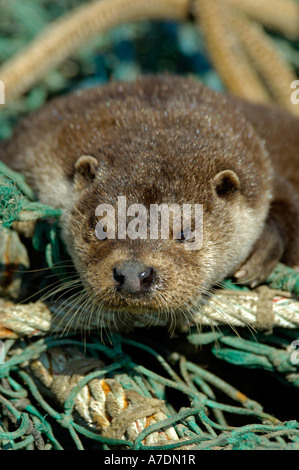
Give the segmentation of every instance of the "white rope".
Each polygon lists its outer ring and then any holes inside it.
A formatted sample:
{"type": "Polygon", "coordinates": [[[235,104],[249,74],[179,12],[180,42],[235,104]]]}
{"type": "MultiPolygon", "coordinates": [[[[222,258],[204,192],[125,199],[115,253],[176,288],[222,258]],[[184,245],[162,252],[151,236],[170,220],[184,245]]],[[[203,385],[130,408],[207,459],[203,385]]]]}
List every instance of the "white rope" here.
{"type": "MultiPolygon", "coordinates": [[[[208,305],[200,312],[196,315],[195,322],[201,323],[205,325],[214,324],[212,325],[224,324],[228,324],[236,326],[243,326],[250,325],[255,326],[257,322],[257,310],[260,297],[258,292],[249,292],[235,293],[235,291],[226,291],[225,293],[219,294],[210,300],[208,305]],[[204,311],[204,317],[202,315],[204,311]]],[[[272,300],[273,326],[288,328],[299,328],[299,299],[288,297],[286,292],[283,296],[274,294],[272,300]]]]}
{"type": "MultiPolygon", "coordinates": [[[[72,319],[75,314],[73,306],[68,314],[68,308],[61,308],[61,304],[56,304],[50,307],[41,302],[30,303],[22,305],[0,299],[0,338],[16,338],[24,336],[30,337],[44,335],[48,333],[62,333],[67,330],[69,326],[73,327],[72,319]]],[[[218,292],[199,312],[194,315],[194,324],[216,326],[214,325],[248,326],[257,327],[259,323],[258,310],[261,297],[258,291],[249,291],[251,292],[223,290],[218,292]]],[[[272,326],[295,329],[299,327],[299,299],[293,298],[287,292],[281,293],[275,290],[267,289],[273,293],[271,303],[272,326]]],[[[99,328],[98,321],[95,317],[84,323],[84,318],[80,320],[80,315],[76,315],[78,322],[74,322],[79,331],[99,328]]],[[[135,327],[141,327],[149,324],[149,315],[136,315],[135,327]]],[[[105,328],[110,326],[108,314],[103,319],[105,328]]],[[[157,318],[153,323],[160,327],[164,324],[162,320],[157,318]]]]}

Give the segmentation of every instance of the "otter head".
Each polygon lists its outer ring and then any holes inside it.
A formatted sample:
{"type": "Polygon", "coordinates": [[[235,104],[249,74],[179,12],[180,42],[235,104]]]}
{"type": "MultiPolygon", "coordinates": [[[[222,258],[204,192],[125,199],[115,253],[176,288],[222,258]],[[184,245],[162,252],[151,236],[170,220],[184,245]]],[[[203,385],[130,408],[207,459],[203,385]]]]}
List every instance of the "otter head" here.
{"type": "Polygon", "coordinates": [[[138,320],[143,324],[151,324],[157,321],[173,326],[181,322],[189,322],[201,307],[213,286],[235,272],[245,260],[262,230],[269,206],[271,183],[271,170],[268,157],[262,143],[249,124],[236,118],[232,126],[232,119],[227,123],[217,112],[213,118],[203,109],[198,116],[194,110],[189,120],[184,116],[163,123],[149,135],[149,130],[143,137],[141,127],[136,133],[137,122],[129,140],[124,128],[115,145],[116,138],[106,141],[105,153],[101,149],[92,156],[82,156],[76,161],[73,185],[72,205],[68,207],[62,222],[64,240],[83,283],[86,295],[85,305],[90,307],[89,312],[110,325],[126,326],[138,320]],[[162,204],[169,209],[169,236],[162,236],[162,204]],[[158,208],[160,227],[153,227],[154,220],[150,217],[153,205],[158,208]],[[115,165],[109,151],[118,157],[115,165]],[[179,207],[182,212],[176,212],[174,206],[179,207]],[[184,216],[184,206],[189,214],[184,216]],[[136,148],[141,149],[136,157],[136,148]]]}

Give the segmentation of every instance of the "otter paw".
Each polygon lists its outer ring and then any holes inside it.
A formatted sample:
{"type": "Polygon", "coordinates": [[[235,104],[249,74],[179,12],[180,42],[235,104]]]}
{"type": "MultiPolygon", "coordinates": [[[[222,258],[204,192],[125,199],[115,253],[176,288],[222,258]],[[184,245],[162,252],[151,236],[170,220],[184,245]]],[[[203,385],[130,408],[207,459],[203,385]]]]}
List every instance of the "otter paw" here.
{"type": "Polygon", "coordinates": [[[251,254],[240,268],[235,272],[234,276],[238,283],[248,285],[253,288],[265,281],[271,272],[280,260],[284,250],[284,245],[282,237],[278,229],[275,225],[269,223],[266,226],[262,235],[256,243],[251,254]]]}

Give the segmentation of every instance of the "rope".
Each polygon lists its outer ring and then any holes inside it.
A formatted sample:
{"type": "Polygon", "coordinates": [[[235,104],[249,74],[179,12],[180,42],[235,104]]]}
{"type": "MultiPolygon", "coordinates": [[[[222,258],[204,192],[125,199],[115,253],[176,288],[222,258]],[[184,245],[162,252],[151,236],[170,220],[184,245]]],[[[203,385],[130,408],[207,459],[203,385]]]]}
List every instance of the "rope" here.
{"type": "MultiPolygon", "coordinates": [[[[268,293],[267,304],[265,304],[264,297],[259,290],[252,292],[239,292],[227,290],[217,294],[202,310],[194,315],[194,324],[211,326],[220,325],[227,325],[244,327],[249,325],[260,330],[278,327],[297,329],[299,325],[299,300],[288,297],[288,293],[271,290],[265,287],[268,293]],[[267,316],[263,310],[264,322],[260,316],[260,307],[268,305],[272,316],[267,316]]],[[[62,333],[72,322],[75,310],[75,305],[64,302],[57,302],[50,307],[42,302],[23,304],[17,304],[0,298],[0,338],[15,338],[27,336],[38,336],[50,333],[62,333]]],[[[76,329],[81,331],[98,328],[98,322],[96,316],[90,318],[88,324],[82,319],[76,323],[76,329]]],[[[149,323],[146,315],[136,315],[135,327],[144,327],[149,323]]],[[[103,316],[102,328],[110,327],[109,315],[103,316]]],[[[163,326],[163,322],[157,317],[154,322],[159,326],[163,326]]]]}

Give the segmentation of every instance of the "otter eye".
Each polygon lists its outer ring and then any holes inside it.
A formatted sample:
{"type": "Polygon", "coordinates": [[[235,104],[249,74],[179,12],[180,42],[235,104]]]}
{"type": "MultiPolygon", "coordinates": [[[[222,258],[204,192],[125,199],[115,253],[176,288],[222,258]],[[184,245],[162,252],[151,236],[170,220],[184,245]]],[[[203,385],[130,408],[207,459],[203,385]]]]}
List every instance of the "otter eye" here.
{"type": "Polygon", "coordinates": [[[99,235],[97,232],[97,228],[98,218],[94,215],[93,215],[88,218],[86,223],[85,228],[83,231],[83,239],[86,241],[90,241],[93,239],[100,241],[104,241],[108,237],[102,238],[101,239],[99,235]]]}
{"type": "Polygon", "coordinates": [[[176,241],[180,243],[188,242],[192,242],[190,241],[194,240],[194,233],[191,228],[185,228],[185,229],[181,231],[180,235],[177,237],[176,241]]]}
{"type": "Polygon", "coordinates": [[[184,231],[183,230],[180,234],[180,239],[178,241],[182,243],[183,242],[187,239],[186,238],[184,231]]]}
{"type": "Polygon", "coordinates": [[[180,235],[177,239],[177,242],[181,243],[185,242],[188,238],[188,231],[181,231],[180,235]]]}
{"type": "Polygon", "coordinates": [[[107,240],[108,233],[107,226],[102,226],[100,222],[99,224],[98,221],[92,228],[92,230],[96,239],[102,242],[106,240],[107,240]]]}

